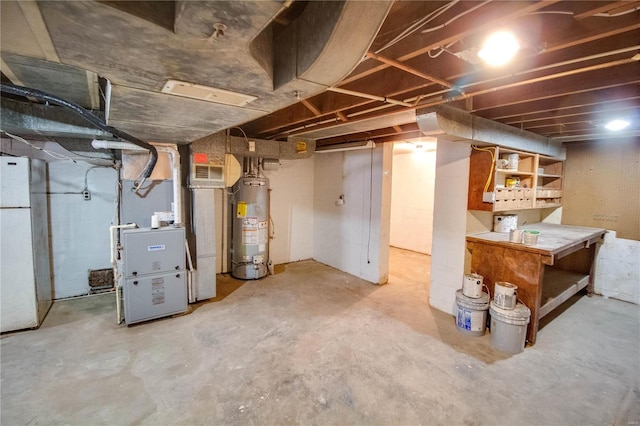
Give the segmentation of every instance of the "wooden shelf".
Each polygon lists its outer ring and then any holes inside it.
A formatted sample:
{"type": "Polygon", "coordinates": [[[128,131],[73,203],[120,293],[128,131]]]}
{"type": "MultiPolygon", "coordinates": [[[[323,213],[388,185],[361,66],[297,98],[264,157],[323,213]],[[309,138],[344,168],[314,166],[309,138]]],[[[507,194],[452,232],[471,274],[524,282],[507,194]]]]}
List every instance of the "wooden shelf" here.
{"type": "Polygon", "coordinates": [[[590,275],[556,269],[548,266],[545,269],[542,290],[541,306],[539,312],[539,317],[541,318],[566,301],[579,291],[589,285],[590,275]]]}
{"type": "Polygon", "coordinates": [[[521,171],[508,169],[496,169],[497,172],[507,174],[519,176],[534,176],[534,173],[532,172],[521,171]]]}
{"type": "Polygon", "coordinates": [[[553,208],[562,206],[562,196],[563,160],[544,156],[537,154],[495,146],[490,148],[493,152],[484,149],[471,151],[470,164],[468,202],[467,210],[475,210],[497,212],[516,210],[547,208],[553,208]],[[503,167],[503,163],[496,163],[497,159],[504,160],[505,154],[519,154],[518,169],[510,169],[498,168],[498,164],[503,167]],[[520,181],[518,187],[507,186],[507,182],[511,185],[510,176],[520,181]],[[538,205],[537,200],[554,199],[558,201],[538,205]],[[530,190],[535,192],[530,195],[525,195],[515,192],[517,190],[530,190]],[[491,196],[484,196],[486,186],[488,192],[493,193],[493,203],[485,200],[491,200],[491,196]],[[555,192],[538,194],[538,190],[555,192]],[[514,190],[514,193],[505,195],[505,191],[514,190]]]}
{"type": "Polygon", "coordinates": [[[539,174],[536,176],[540,177],[545,178],[562,178],[562,175],[548,174],[539,174]]]}

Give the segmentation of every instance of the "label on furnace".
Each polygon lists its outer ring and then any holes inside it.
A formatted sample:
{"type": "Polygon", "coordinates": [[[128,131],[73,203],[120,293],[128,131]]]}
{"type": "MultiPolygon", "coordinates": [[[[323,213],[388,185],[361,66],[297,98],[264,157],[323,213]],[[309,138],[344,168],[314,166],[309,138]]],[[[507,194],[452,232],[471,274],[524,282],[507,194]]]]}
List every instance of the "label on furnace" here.
{"type": "Polygon", "coordinates": [[[164,278],[153,278],[152,281],[152,305],[156,305],[165,303],[165,291],[164,278]]]}

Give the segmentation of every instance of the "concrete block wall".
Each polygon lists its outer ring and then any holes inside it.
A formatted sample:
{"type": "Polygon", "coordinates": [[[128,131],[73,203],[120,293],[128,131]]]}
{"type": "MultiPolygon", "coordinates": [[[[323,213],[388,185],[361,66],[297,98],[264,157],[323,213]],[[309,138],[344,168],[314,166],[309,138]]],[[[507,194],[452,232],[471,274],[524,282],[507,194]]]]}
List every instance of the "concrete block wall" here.
{"type": "Polygon", "coordinates": [[[437,309],[454,315],[456,311],[455,293],[462,285],[465,263],[467,209],[470,145],[438,138],[436,162],[432,256],[430,295],[430,305],[437,309]]]}
{"type": "Polygon", "coordinates": [[[58,299],[88,294],[89,290],[88,279],[89,270],[111,268],[109,248],[109,228],[115,219],[115,208],[117,172],[111,168],[92,168],[91,164],[59,161],[49,163],[49,204],[51,249],[54,289],[54,299],[58,299]],[[84,200],[80,193],[83,189],[85,173],[87,173],[87,188],[91,195],[91,200],[84,200]]]}
{"type": "Polygon", "coordinates": [[[115,218],[115,206],[117,173],[113,168],[94,167],[75,154],[66,150],[54,142],[31,142],[35,145],[54,154],[50,155],[27,144],[6,138],[0,140],[2,151],[14,155],[41,159],[48,162],[48,189],[51,271],[54,290],[54,300],[88,294],[89,290],[88,278],[90,270],[111,268],[109,248],[109,227],[115,218]],[[82,193],[85,185],[85,174],[87,187],[91,195],[91,200],[84,200],[82,193]],[[75,163],[63,157],[78,158],[75,163]]]}
{"type": "Polygon", "coordinates": [[[391,170],[392,164],[390,143],[372,150],[363,150],[316,154],[315,160],[314,211],[314,259],[318,261],[374,283],[384,283],[388,280],[389,207],[391,192],[391,170]],[[342,195],[344,204],[336,204],[342,195]]]}
{"type": "Polygon", "coordinates": [[[270,190],[270,213],[272,220],[274,238],[270,240],[270,258],[274,264],[278,264],[313,258],[314,236],[314,166],[315,156],[308,159],[294,160],[280,160],[280,167],[275,170],[267,170],[263,172],[269,180],[270,190]]]}

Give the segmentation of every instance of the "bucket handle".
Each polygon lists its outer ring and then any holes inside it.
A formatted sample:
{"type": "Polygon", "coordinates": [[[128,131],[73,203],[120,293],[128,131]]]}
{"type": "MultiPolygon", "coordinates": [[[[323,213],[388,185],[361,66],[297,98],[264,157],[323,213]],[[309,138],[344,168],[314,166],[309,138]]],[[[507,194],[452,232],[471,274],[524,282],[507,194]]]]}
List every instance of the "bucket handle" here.
{"type": "Polygon", "coordinates": [[[489,287],[485,284],[483,282],[483,288],[486,288],[487,292],[487,293],[490,297],[490,294],[489,287]]]}

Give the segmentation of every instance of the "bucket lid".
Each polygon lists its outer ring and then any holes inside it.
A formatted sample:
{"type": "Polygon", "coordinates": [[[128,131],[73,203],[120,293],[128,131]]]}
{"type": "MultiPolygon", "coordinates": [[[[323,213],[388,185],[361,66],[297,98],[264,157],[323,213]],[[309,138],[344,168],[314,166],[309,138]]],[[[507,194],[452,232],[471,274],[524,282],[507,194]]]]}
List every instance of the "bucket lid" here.
{"type": "Polygon", "coordinates": [[[519,287],[516,285],[508,282],[502,281],[497,281],[499,282],[495,282],[495,286],[498,286],[508,288],[516,289],[519,287]]]}
{"type": "Polygon", "coordinates": [[[476,273],[472,273],[468,274],[465,274],[465,278],[470,278],[476,280],[483,280],[483,276],[476,273]]]}
{"type": "Polygon", "coordinates": [[[483,291],[481,296],[478,298],[472,298],[467,296],[463,294],[461,289],[456,291],[456,299],[457,303],[464,307],[471,309],[487,309],[489,306],[490,298],[489,294],[483,291]]]}
{"type": "Polygon", "coordinates": [[[526,320],[528,321],[531,313],[530,309],[522,303],[517,303],[515,309],[505,309],[498,306],[492,300],[490,303],[490,311],[491,315],[502,317],[503,319],[519,321],[526,320]]]}

